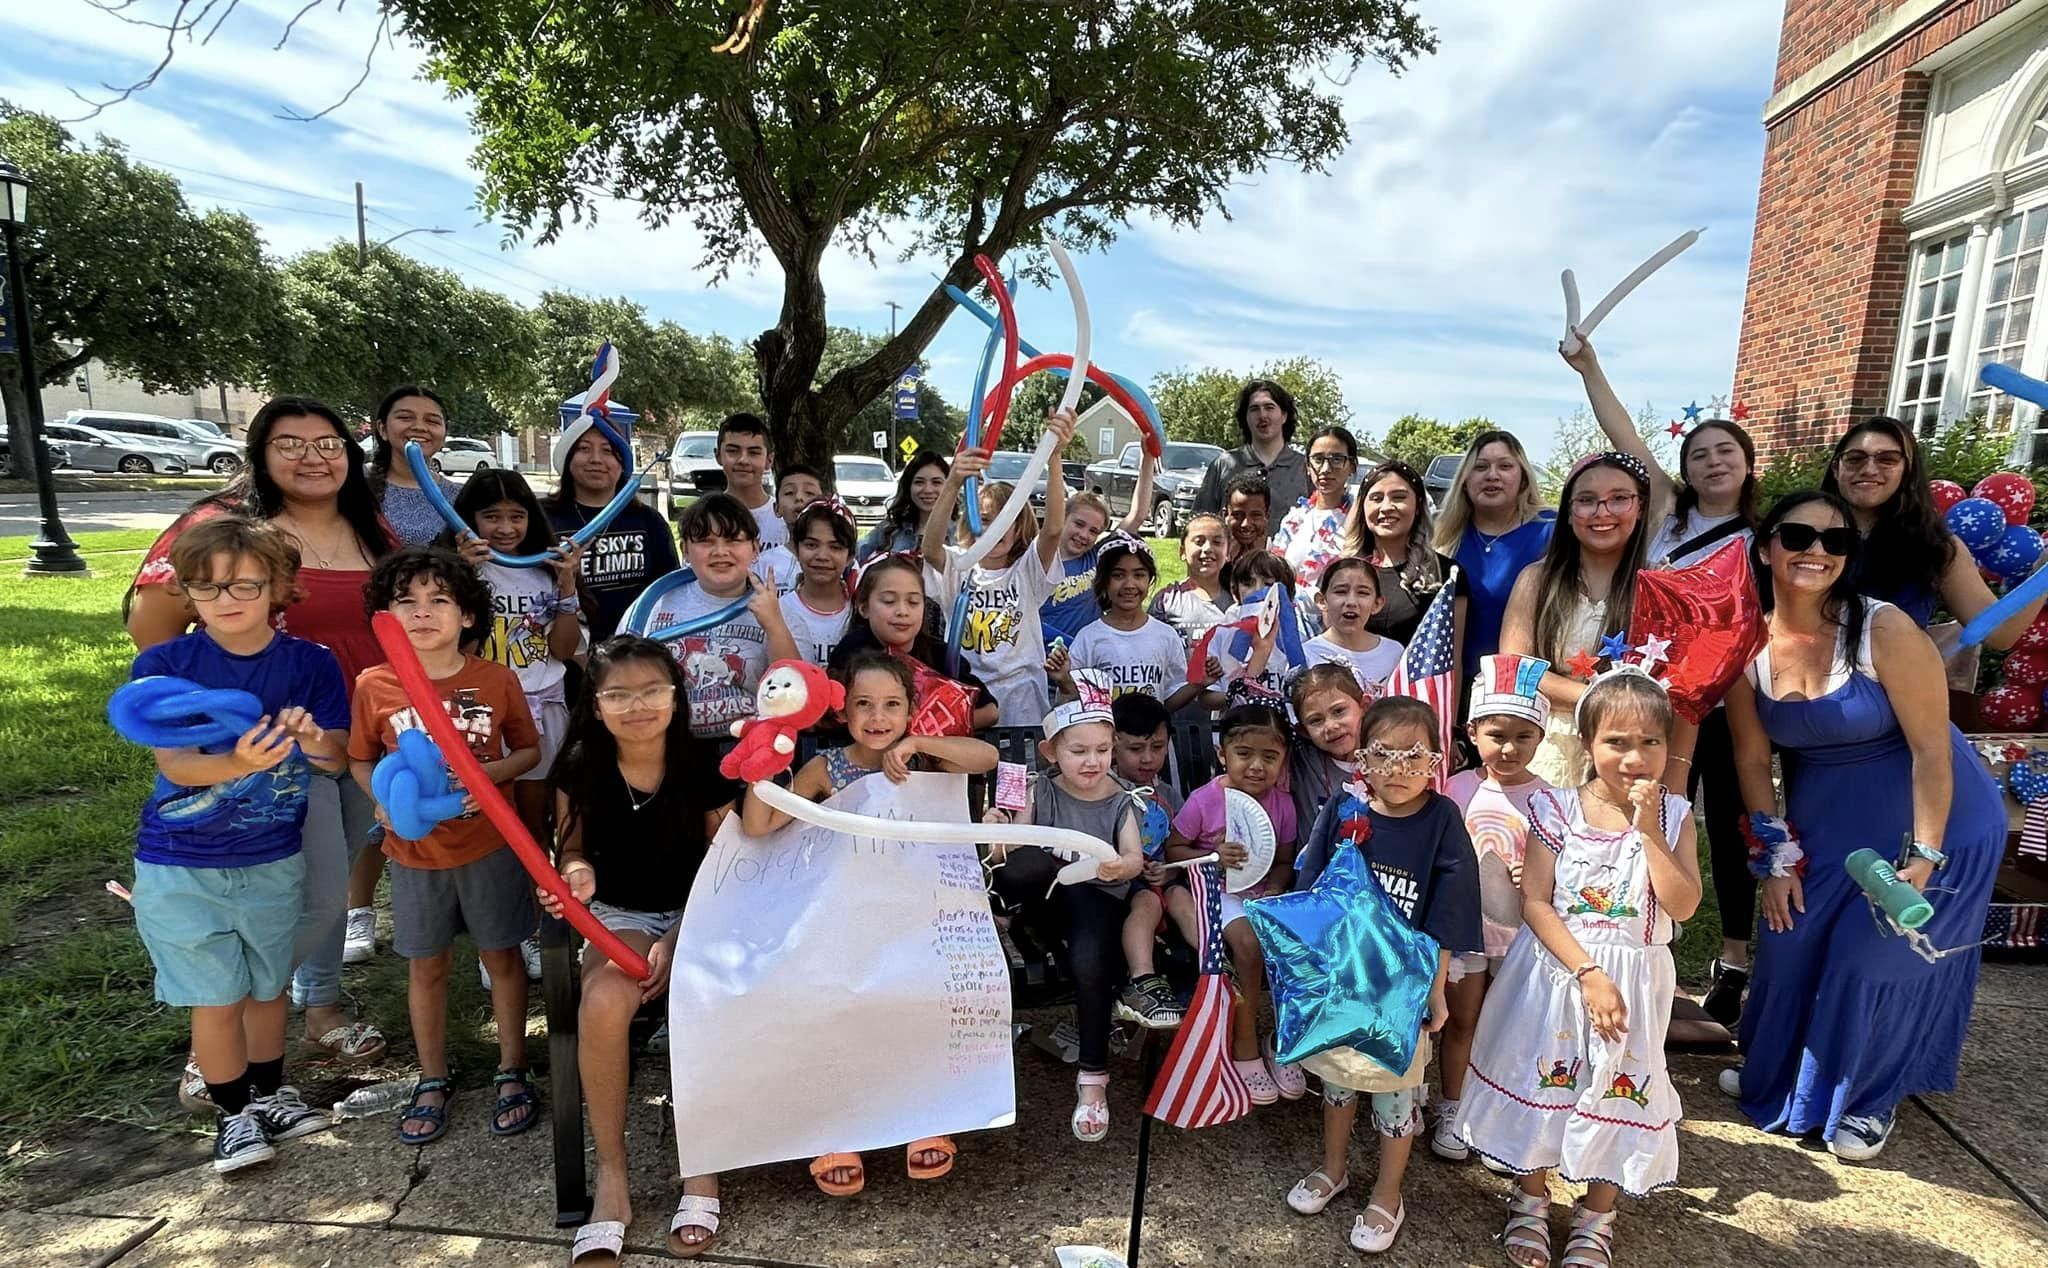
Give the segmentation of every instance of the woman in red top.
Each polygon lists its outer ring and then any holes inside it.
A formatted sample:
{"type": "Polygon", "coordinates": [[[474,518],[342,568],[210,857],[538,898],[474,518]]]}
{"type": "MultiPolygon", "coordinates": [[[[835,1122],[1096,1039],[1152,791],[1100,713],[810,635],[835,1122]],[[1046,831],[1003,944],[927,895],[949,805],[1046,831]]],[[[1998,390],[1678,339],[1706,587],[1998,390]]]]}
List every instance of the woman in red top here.
{"type": "MultiPolygon", "coordinates": [[[[395,545],[367,484],[363,452],[333,409],[308,397],[277,397],[249,422],[243,470],[226,488],[198,502],[159,536],[138,572],[126,609],[126,625],[139,650],[184,634],[193,618],[169,564],[169,547],[188,526],[225,513],[266,520],[290,534],[302,554],[298,593],[279,621],[293,635],[323,644],[335,653],[351,692],[358,672],[382,661],[361,596],[372,566],[395,545]]],[[[370,801],[350,779],[314,781],[305,829],[307,904],[295,950],[294,1001],[305,1009],[307,1038],[341,1059],[366,1062],[382,1054],[386,1042],[374,1026],[351,1022],[339,1008],[345,911],[369,907],[382,861],[375,852],[361,852],[374,819],[370,801]],[[359,854],[368,865],[362,878],[351,878],[349,865],[359,854]]],[[[188,1103],[194,1098],[189,1077],[180,1091],[188,1103]]]]}

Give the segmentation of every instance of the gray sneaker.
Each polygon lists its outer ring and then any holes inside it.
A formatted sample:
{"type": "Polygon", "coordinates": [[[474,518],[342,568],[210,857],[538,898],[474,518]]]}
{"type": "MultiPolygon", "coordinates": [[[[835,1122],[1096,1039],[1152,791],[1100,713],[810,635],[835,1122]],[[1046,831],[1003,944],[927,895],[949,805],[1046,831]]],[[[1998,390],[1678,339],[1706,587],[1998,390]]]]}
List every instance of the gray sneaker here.
{"type": "Polygon", "coordinates": [[[219,1114],[216,1121],[217,1133],[213,1153],[213,1166],[217,1173],[227,1173],[271,1161],[275,1156],[275,1151],[252,1105],[236,1115],[219,1114]]]}
{"type": "Polygon", "coordinates": [[[343,964],[351,964],[366,962],[374,958],[376,951],[376,915],[374,906],[348,909],[346,921],[343,956],[343,964]]]}
{"type": "Polygon", "coordinates": [[[1845,1116],[1828,1142],[1829,1150],[1844,1161],[1860,1162],[1875,1158],[1882,1152],[1895,1125],[1895,1114],[1889,1114],[1881,1118],[1864,1116],[1845,1116]]]}
{"type": "Polygon", "coordinates": [[[320,1131],[329,1125],[328,1117],[306,1106],[296,1088],[286,1084],[268,1097],[252,1097],[246,1111],[257,1118],[269,1140],[273,1143],[294,1139],[320,1131]]]}

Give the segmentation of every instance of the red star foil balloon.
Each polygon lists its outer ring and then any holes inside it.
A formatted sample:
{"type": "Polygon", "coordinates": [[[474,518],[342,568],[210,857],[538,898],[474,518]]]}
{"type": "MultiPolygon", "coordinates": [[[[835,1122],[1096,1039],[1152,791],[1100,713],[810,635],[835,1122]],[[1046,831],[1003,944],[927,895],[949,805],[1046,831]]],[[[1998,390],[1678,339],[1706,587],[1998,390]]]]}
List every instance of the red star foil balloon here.
{"type": "Polygon", "coordinates": [[[1629,637],[1638,646],[1650,638],[1669,641],[1664,676],[1676,712],[1699,725],[1760,651],[1766,637],[1759,600],[1744,541],[1737,538],[1698,564],[1682,569],[1645,571],[1638,576],[1629,637]]]}

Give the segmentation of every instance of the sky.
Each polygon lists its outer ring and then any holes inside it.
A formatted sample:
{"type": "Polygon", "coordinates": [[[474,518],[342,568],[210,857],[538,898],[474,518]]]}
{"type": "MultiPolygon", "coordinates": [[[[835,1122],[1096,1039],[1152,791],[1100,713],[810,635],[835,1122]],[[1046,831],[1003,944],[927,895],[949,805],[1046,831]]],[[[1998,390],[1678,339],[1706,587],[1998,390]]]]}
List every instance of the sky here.
{"type": "MultiPolygon", "coordinates": [[[[1666,6],[1623,0],[1418,0],[1440,46],[1399,75],[1368,65],[1341,89],[1351,143],[1326,172],[1276,168],[1225,191],[1229,217],[1213,213],[1194,230],[1138,220],[1109,249],[1076,259],[1094,317],[1096,364],[1143,382],[1162,371],[1211,365],[1237,372],[1295,354],[1322,359],[1339,374],[1355,427],[1378,434],[1403,413],[1455,420],[1481,414],[1517,432],[1540,458],[1583,396],[1554,349],[1564,321],[1558,272],[1573,267],[1587,305],[1684,229],[1705,228],[1701,240],[1618,307],[1594,339],[1623,398],[1665,412],[1730,391],[1762,155],[1761,107],[1770,90],[1782,4],[1773,0],[1666,6]]],[[[421,73],[416,49],[381,47],[365,84],[337,111],[311,124],[278,117],[330,106],[358,76],[377,21],[373,6],[320,7],[302,20],[282,50],[273,47],[298,2],[247,0],[207,45],[187,44],[155,85],[72,130],[109,135],[180,179],[190,202],[245,212],[281,257],[354,234],[353,183],[365,184],[373,242],[415,227],[454,231],[406,236],[395,248],[526,303],[548,288],[628,297],[692,330],[749,339],[774,321],[782,279],[771,258],[712,287],[691,227],[645,228],[628,204],[602,203],[595,225],[570,225],[552,245],[514,244],[478,211],[467,112],[421,73]]],[[[161,54],[164,36],[78,0],[0,6],[0,47],[36,53],[0,59],[0,97],[66,119],[85,112],[77,97],[140,78],[161,54]]],[[[889,300],[914,308],[931,288],[932,262],[835,254],[825,268],[831,322],[886,332],[889,300]]],[[[966,400],[983,329],[961,314],[926,351],[933,385],[955,403],[966,400]]],[[[1018,298],[1025,337],[1049,349],[1071,348],[1072,318],[1063,293],[1038,289],[1018,298]]],[[[138,0],[134,11],[163,16],[170,0],[138,0]]]]}

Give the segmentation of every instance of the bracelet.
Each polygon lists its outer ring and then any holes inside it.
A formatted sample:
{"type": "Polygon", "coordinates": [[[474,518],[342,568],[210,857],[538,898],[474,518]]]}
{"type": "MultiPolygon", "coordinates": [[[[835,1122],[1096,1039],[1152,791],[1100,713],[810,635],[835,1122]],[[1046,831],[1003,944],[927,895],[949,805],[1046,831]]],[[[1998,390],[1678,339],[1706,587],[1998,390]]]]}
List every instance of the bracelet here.
{"type": "Polygon", "coordinates": [[[1589,960],[1572,970],[1572,976],[1575,981],[1583,981],[1584,977],[1591,972],[1598,971],[1600,967],[1596,962],[1589,960]]]}
{"type": "Polygon", "coordinates": [[[1679,757],[1676,756],[1668,758],[1668,762],[1682,762],[1689,766],[1693,764],[1693,760],[1689,757],[1679,757]]]}

